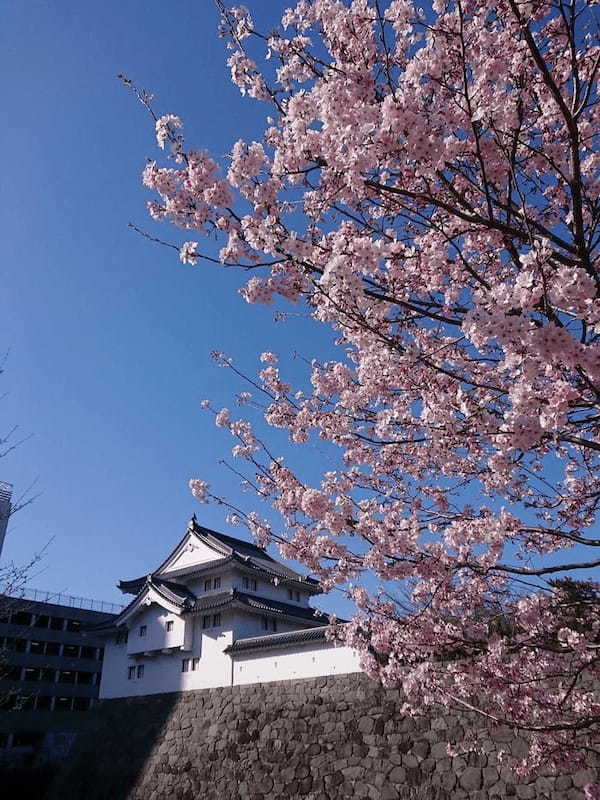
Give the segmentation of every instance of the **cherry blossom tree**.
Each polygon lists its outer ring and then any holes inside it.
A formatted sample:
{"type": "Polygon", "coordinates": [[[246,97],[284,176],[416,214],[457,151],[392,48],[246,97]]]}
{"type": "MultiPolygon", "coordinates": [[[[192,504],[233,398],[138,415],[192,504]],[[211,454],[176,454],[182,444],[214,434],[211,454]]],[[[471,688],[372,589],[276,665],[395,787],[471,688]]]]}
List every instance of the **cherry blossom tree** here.
{"type": "MultiPolygon", "coordinates": [[[[157,142],[167,159],[146,165],[143,183],[156,194],[148,208],[153,219],[169,221],[187,232],[179,257],[192,266],[210,260],[201,236],[221,239],[220,263],[252,272],[241,293],[247,303],[299,304],[336,333],[338,360],[309,362],[311,390],[290,386],[274,352],[262,354],[263,368],[254,382],[268,425],[288,432],[294,444],[320,439],[339,451],[339,465],[311,486],[258,435],[250,422],[221,409],[215,421],[236,439],[233,452],[260,497],[268,499],[285,521],[277,531],[254,512],[235,511],[263,544],[278,539],[284,555],[298,559],[319,576],[325,588],[344,586],[356,604],[356,616],[335,635],[360,652],[367,673],[387,685],[402,684],[412,713],[432,703],[475,712],[524,730],[530,743],[522,769],[571,767],[599,756],[600,701],[593,682],[600,679],[600,586],[590,578],[600,563],[599,504],[600,338],[598,76],[600,53],[595,2],[578,0],[437,0],[425,11],[409,0],[301,0],[271,34],[258,31],[247,9],[220,6],[232,78],[242,94],[269,104],[271,114],[261,142],[237,142],[222,166],[204,151],[187,149],[177,115],[155,116],[150,97],[125,80],[155,117],[157,142]],[[375,577],[382,589],[368,590],[367,573],[375,577]]],[[[198,499],[224,501],[204,480],[190,482],[198,499]]],[[[233,360],[218,354],[219,363],[236,371],[233,360]]]]}

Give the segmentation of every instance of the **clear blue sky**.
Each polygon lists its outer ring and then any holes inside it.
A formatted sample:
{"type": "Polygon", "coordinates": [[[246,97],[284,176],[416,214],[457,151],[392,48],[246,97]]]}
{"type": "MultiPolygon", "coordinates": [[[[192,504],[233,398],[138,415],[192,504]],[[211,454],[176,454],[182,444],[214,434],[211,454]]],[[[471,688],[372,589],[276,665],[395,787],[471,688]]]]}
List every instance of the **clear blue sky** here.
{"type": "MultiPolygon", "coordinates": [[[[0,463],[0,479],[14,482],[17,494],[36,478],[40,497],[11,521],[3,559],[22,563],[52,539],[32,586],[120,602],[114,582],[150,571],[177,541],[193,511],[204,524],[241,536],[244,529],[227,529],[221,509],[196,503],[186,487],[189,477],[205,477],[239,500],[235,484],[215,466],[231,444],[198,406],[203,397],[225,405],[236,386],[207,357],[212,349],[226,350],[250,371],[257,366],[256,355],[277,340],[279,350],[312,349],[314,334],[301,319],[281,327],[264,308],[249,306],[234,292],[244,277],[218,268],[182,266],[173,251],[149,244],[126,229],[130,220],[152,230],[144,208],[149,197],[139,178],[146,156],[156,157],[152,122],[114,76],[121,71],[155,94],[159,111],[181,115],[192,144],[223,155],[237,138],[258,138],[268,106],[243,99],[229,81],[224,43],[216,34],[217,14],[210,0],[45,2],[12,0],[3,4],[0,48],[3,124],[0,131],[4,156],[0,225],[2,232],[2,280],[0,286],[0,350],[11,350],[1,384],[7,395],[0,406],[2,430],[16,424],[30,439],[0,463]]],[[[249,3],[262,26],[268,28],[290,1],[260,0],[249,3]]],[[[162,226],[164,238],[182,242],[175,230],[162,226]]],[[[348,611],[331,598],[320,605],[348,611]]]]}

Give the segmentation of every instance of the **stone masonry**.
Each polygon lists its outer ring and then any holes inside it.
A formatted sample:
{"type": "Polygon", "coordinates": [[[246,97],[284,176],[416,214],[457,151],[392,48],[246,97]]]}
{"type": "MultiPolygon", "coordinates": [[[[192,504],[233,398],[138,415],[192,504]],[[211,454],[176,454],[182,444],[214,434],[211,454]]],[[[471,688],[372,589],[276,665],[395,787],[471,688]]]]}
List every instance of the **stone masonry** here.
{"type": "Polygon", "coordinates": [[[430,715],[414,718],[400,714],[402,700],[399,690],[381,688],[362,673],[105,701],[99,707],[95,730],[83,737],[50,792],[49,800],[245,800],[368,798],[379,800],[422,798],[489,800],[544,798],[548,800],[583,800],[582,787],[595,777],[591,768],[568,776],[539,775],[520,780],[498,760],[498,751],[506,748],[515,756],[522,755],[527,745],[509,729],[477,729],[482,752],[448,756],[447,743],[460,746],[466,729],[478,723],[467,716],[430,715]]]}

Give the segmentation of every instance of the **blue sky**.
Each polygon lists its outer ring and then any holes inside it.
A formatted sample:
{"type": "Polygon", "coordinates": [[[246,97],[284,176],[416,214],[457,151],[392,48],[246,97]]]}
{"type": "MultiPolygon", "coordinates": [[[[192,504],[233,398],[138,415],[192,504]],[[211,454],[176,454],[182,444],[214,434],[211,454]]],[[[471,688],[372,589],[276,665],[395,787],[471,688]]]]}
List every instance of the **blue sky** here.
{"type": "MultiPolygon", "coordinates": [[[[312,352],[314,332],[300,318],[282,326],[265,309],[247,305],[235,292],[244,276],[220,268],[182,266],[173,252],[146,242],[126,229],[130,220],[152,231],[144,207],[150,197],[141,185],[140,174],[147,156],[156,157],[152,124],[142,108],[114,77],[122,72],[156,95],[157,110],[181,115],[192,145],[224,155],[238,138],[258,138],[268,106],[243,99],[229,80],[224,43],[216,34],[217,15],[210,0],[67,2],[14,1],[3,4],[0,62],[3,77],[1,145],[5,157],[0,218],[3,272],[0,291],[0,351],[11,350],[0,385],[6,394],[0,407],[2,430],[17,424],[21,435],[32,437],[0,463],[0,480],[12,481],[18,494],[35,480],[39,498],[12,519],[2,559],[22,563],[52,540],[31,584],[41,588],[115,601],[122,600],[114,582],[150,571],[177,541],[193,511],[205,525],[240,535],[225,525],[223,509],[197,504],[186,487],[189,477],[207,478],[236,500],[240,495],[233,481],[215,466],[231,444],[198,406],[203,397],[224,405],[238,386],[208,358],[211,349],[225,350],[250,372],[257,367],[257,353],[272,348],[275,335],[280,350],[312,352]]],[[[263,27],[269,27],[289,2],[262,0],[250,4],[263,27]]],[[[186,239],[164,225],[161,234],[177,242],[186,239]]],[[[343,609],[335,599],[327,599],[322,607],[343,609]]]]}

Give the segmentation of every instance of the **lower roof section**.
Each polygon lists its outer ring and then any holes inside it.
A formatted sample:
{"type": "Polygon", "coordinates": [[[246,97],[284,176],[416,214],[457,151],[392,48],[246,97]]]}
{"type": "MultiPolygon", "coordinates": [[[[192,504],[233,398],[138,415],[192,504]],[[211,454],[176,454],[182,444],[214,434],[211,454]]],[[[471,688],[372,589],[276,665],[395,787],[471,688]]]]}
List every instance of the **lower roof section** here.
{"type": "Polygon", "coordinates": [[[229,591],[203,597],[197,600],[191,610],[197,613],[210,609],[232,607],[242,608],[255,613],[267,613],[299,620],[305,623],[319,626],[329,622],[329,616],[323,612],[312,608],[304,607],[238,591],[234,589],[229,591]]]}
{"type": "Polygon", "coordinates": [[[310,642],[326,641],[326,633],[330,627],[326,625],[316,628],[311,628],[298,631],[247,638],[237,640],[224,651],[234,656],[237,654],[251,651],[295,646],[310,642]]]}

